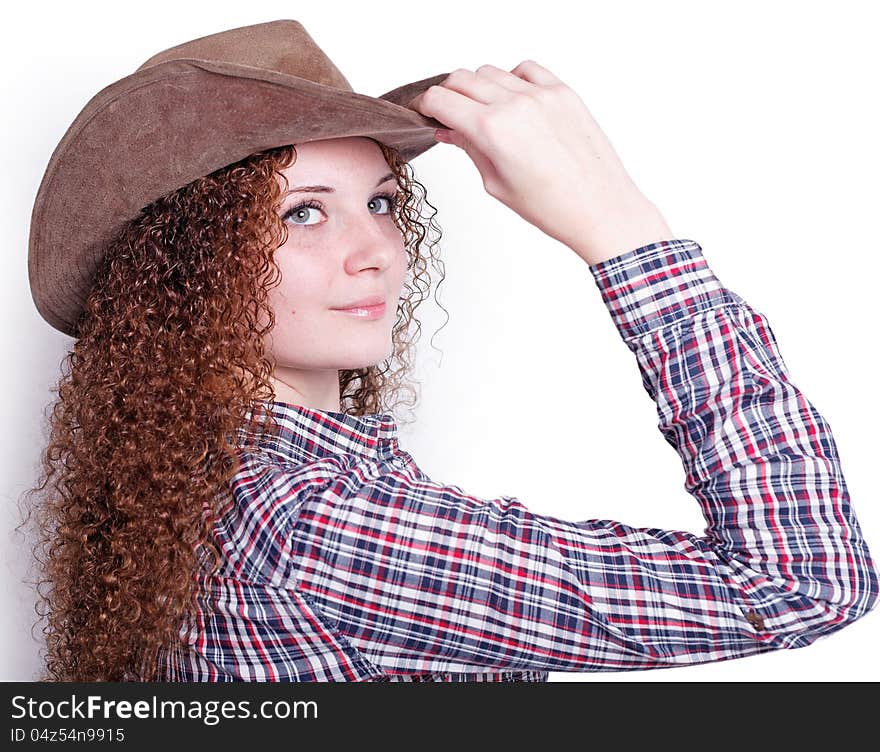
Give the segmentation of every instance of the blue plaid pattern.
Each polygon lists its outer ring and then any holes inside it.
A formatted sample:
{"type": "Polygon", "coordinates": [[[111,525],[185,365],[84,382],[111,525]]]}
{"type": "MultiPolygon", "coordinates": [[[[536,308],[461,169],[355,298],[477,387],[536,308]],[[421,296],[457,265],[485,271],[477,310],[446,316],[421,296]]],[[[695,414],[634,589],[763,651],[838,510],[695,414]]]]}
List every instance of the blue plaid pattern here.
{"type": "Polygon", "coordinates": [[[199,573],[200,618],[160,655],[161,670],[168,681],[546,681],[549,671],[623,671],[681,666],[806,646],[865,615],[878,601],[878,575],[851,505],[831,428],[790,378],[767,320],[715,278],[694,240],[659,241],[589,267],[622,340],[635,355],[646,393],[656,402],[660,432],[682,459],[686,486],[708,522],[702,535],[595,519],[571,521],[534,513],[516,497],[481,498],[426,476],[409,453],[399,447],[395,420],[387,413],[355,416],[278,402],[267,403],[281,426],[280,436],[257,436],[257,448],[240,451],[241,464],[214,536],[223,556],[217,574],[199,573]]]}

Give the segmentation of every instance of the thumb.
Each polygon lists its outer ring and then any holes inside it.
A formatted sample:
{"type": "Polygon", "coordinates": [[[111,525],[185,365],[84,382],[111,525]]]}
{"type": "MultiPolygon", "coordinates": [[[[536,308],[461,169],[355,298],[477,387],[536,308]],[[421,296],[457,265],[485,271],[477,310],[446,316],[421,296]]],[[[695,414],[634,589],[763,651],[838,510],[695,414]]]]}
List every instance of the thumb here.
{"type": "Polygon", "coordinates": [[[497,183],[497,172],[491,161],[484,155],[465,137],[455,130],[438,128],[435,132],[435,137],[438,141],[451,144],[460,148],[471,158],[481,175],[485,186],[497,183]]]}

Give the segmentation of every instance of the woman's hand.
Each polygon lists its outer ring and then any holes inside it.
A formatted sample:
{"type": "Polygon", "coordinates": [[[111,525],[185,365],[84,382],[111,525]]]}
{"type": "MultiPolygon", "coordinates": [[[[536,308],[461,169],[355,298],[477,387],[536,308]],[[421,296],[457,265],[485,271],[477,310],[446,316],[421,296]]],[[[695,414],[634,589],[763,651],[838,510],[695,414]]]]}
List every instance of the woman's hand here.
{"type": "Polygon", "coordinates": [[[476,70],[456,69],[439,85],[433,85],[407,105],[450,126],[448,131],[437,130],[437,139],[462,148],[479,169],[486,191],[547,234],[570,247],[590,265],[656,241],[674,237],[658,209],[638,190],[609,142],[576,92],[559,80],[553,73],[532,60],[523,61],[510,72],[486,64],[476,70]]]}

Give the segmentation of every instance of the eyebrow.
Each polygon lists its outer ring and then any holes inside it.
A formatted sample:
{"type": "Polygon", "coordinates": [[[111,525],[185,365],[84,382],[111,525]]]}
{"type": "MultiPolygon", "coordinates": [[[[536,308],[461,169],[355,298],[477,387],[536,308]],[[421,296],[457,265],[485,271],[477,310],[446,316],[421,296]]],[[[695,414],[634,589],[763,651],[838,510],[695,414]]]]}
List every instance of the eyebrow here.
{"type": "MultiPolygon", "coordinates": [[[[298,186],[288,191],[285,195],[304,192],[321,193],[334,193],[335,191],[334,187],[323,185],[306,185],[302,186],[298,186]]],[[[394,173],[388,173],[377,182],[376,187],[381,185],[390,179],[395,178],[394,173]]]]}

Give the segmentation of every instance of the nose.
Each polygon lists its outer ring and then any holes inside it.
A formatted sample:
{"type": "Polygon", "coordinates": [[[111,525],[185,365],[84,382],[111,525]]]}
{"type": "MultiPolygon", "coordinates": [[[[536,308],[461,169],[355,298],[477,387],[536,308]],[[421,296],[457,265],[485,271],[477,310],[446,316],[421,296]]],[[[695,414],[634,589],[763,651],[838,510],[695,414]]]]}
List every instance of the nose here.
{"type": "Polygon", "coordinates": [[[379,220],[370,216],[366,221],[352,227],[352,241],[348,251],[345,256],[345,263],[346,271],[350,274],[356,274],[365,269],[374,269],[385,270],[391,266],[398,254],[402,252],[403,240],[399,233],[390,233],[379,224],[379,220]]]}

